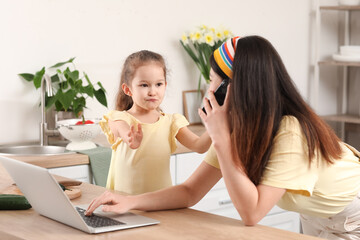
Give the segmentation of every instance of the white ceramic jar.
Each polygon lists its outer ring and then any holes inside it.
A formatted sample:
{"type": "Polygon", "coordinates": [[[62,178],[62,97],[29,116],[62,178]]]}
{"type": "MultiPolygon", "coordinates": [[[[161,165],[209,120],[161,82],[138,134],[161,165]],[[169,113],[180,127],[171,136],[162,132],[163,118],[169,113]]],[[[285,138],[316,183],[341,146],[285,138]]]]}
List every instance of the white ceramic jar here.
{"type": "Polygon", "coordinates": [[[339,0],[339,5],[345,5],[347,6],[358,5],[360,4],[360,0],[339,0]]]}

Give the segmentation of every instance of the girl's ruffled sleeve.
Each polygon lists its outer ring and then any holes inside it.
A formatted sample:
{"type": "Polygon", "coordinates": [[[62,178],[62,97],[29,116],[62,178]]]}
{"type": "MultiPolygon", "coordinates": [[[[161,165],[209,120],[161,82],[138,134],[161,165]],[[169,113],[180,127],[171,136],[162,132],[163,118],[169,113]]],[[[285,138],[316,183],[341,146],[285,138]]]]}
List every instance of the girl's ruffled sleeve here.
{"type": "Polygon", "coordinates": [[[185,117],[182,115],[177,113],[172,115],[171,133],[170,140],[171,151],[172,153],[176,151],[177,145],[176,140],[176,136],[179,130],[184,127],[189,125],[189,123],[185,117]]]}
{"type": "Polygon", "coordinates": [[[122,139],[120,138],[115,139],[115,136],[111,130],[109,126],[109,120],[114,121],[118,120],[122,120],[126,122],[130,125],[131,123],[131,118],[123,111],[119,111],[113,110],[103,116],[103,118],[99,123],[100,126],[102,130],[107,138],[107,141],[111,144],[111,148],[114,150],[116,150],[117,146],[122,142],[122,139]]]}

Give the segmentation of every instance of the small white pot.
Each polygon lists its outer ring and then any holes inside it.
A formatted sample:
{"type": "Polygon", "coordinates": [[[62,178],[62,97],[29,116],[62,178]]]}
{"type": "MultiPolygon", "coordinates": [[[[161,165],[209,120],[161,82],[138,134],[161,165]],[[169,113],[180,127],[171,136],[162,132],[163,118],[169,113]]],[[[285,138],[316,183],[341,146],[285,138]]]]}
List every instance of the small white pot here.
{"type": "Polygon", "coordinates": [[[360,0],[339,0],[339,5],[344,5],[349,6],[358,5],[360,4],[360,0]]]}

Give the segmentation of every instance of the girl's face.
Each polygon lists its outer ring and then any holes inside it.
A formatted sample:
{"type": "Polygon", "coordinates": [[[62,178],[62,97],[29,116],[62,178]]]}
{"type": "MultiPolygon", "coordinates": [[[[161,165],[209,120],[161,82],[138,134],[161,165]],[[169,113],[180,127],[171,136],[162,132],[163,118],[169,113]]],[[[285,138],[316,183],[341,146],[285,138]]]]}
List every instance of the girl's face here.
{"type": "Polygon", "coordinates": [[[163,68],[160,64],[156,63],[149,63],[139,67],[136,71],[130,87],[124,86],[123,89],[126,94],[132,97],[135,106],[146,111],[158,109],[164,97],[167,83],[164,74],[163,68]]]}
{"type": "Polygon", "coordinates": [[[210,85],[208,91],[212,91],[214,92],[218,87],[222,81],[223,80],[211,67],[210,72],[210,85]]]}

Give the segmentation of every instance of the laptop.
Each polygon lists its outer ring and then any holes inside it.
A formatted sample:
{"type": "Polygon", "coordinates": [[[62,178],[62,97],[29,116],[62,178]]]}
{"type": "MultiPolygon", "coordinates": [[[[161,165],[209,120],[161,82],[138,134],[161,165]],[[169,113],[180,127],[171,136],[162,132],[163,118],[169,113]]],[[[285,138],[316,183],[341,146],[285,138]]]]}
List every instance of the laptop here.
{"type": "Polygon", "coordinates": [[[85,216],[84,213],[88,205],[74,206],[51,174],[44,168],[6,157],[0,155],[0,162],[5,168],[11,176],[27,199],[35,211],[44,216],[88,233],[99,233],[144,226],[158,224],[160,221],[129,212],[124,214],[107,213],[103,212],[99,209],[95,210],[92,216],[85,216]]]}

